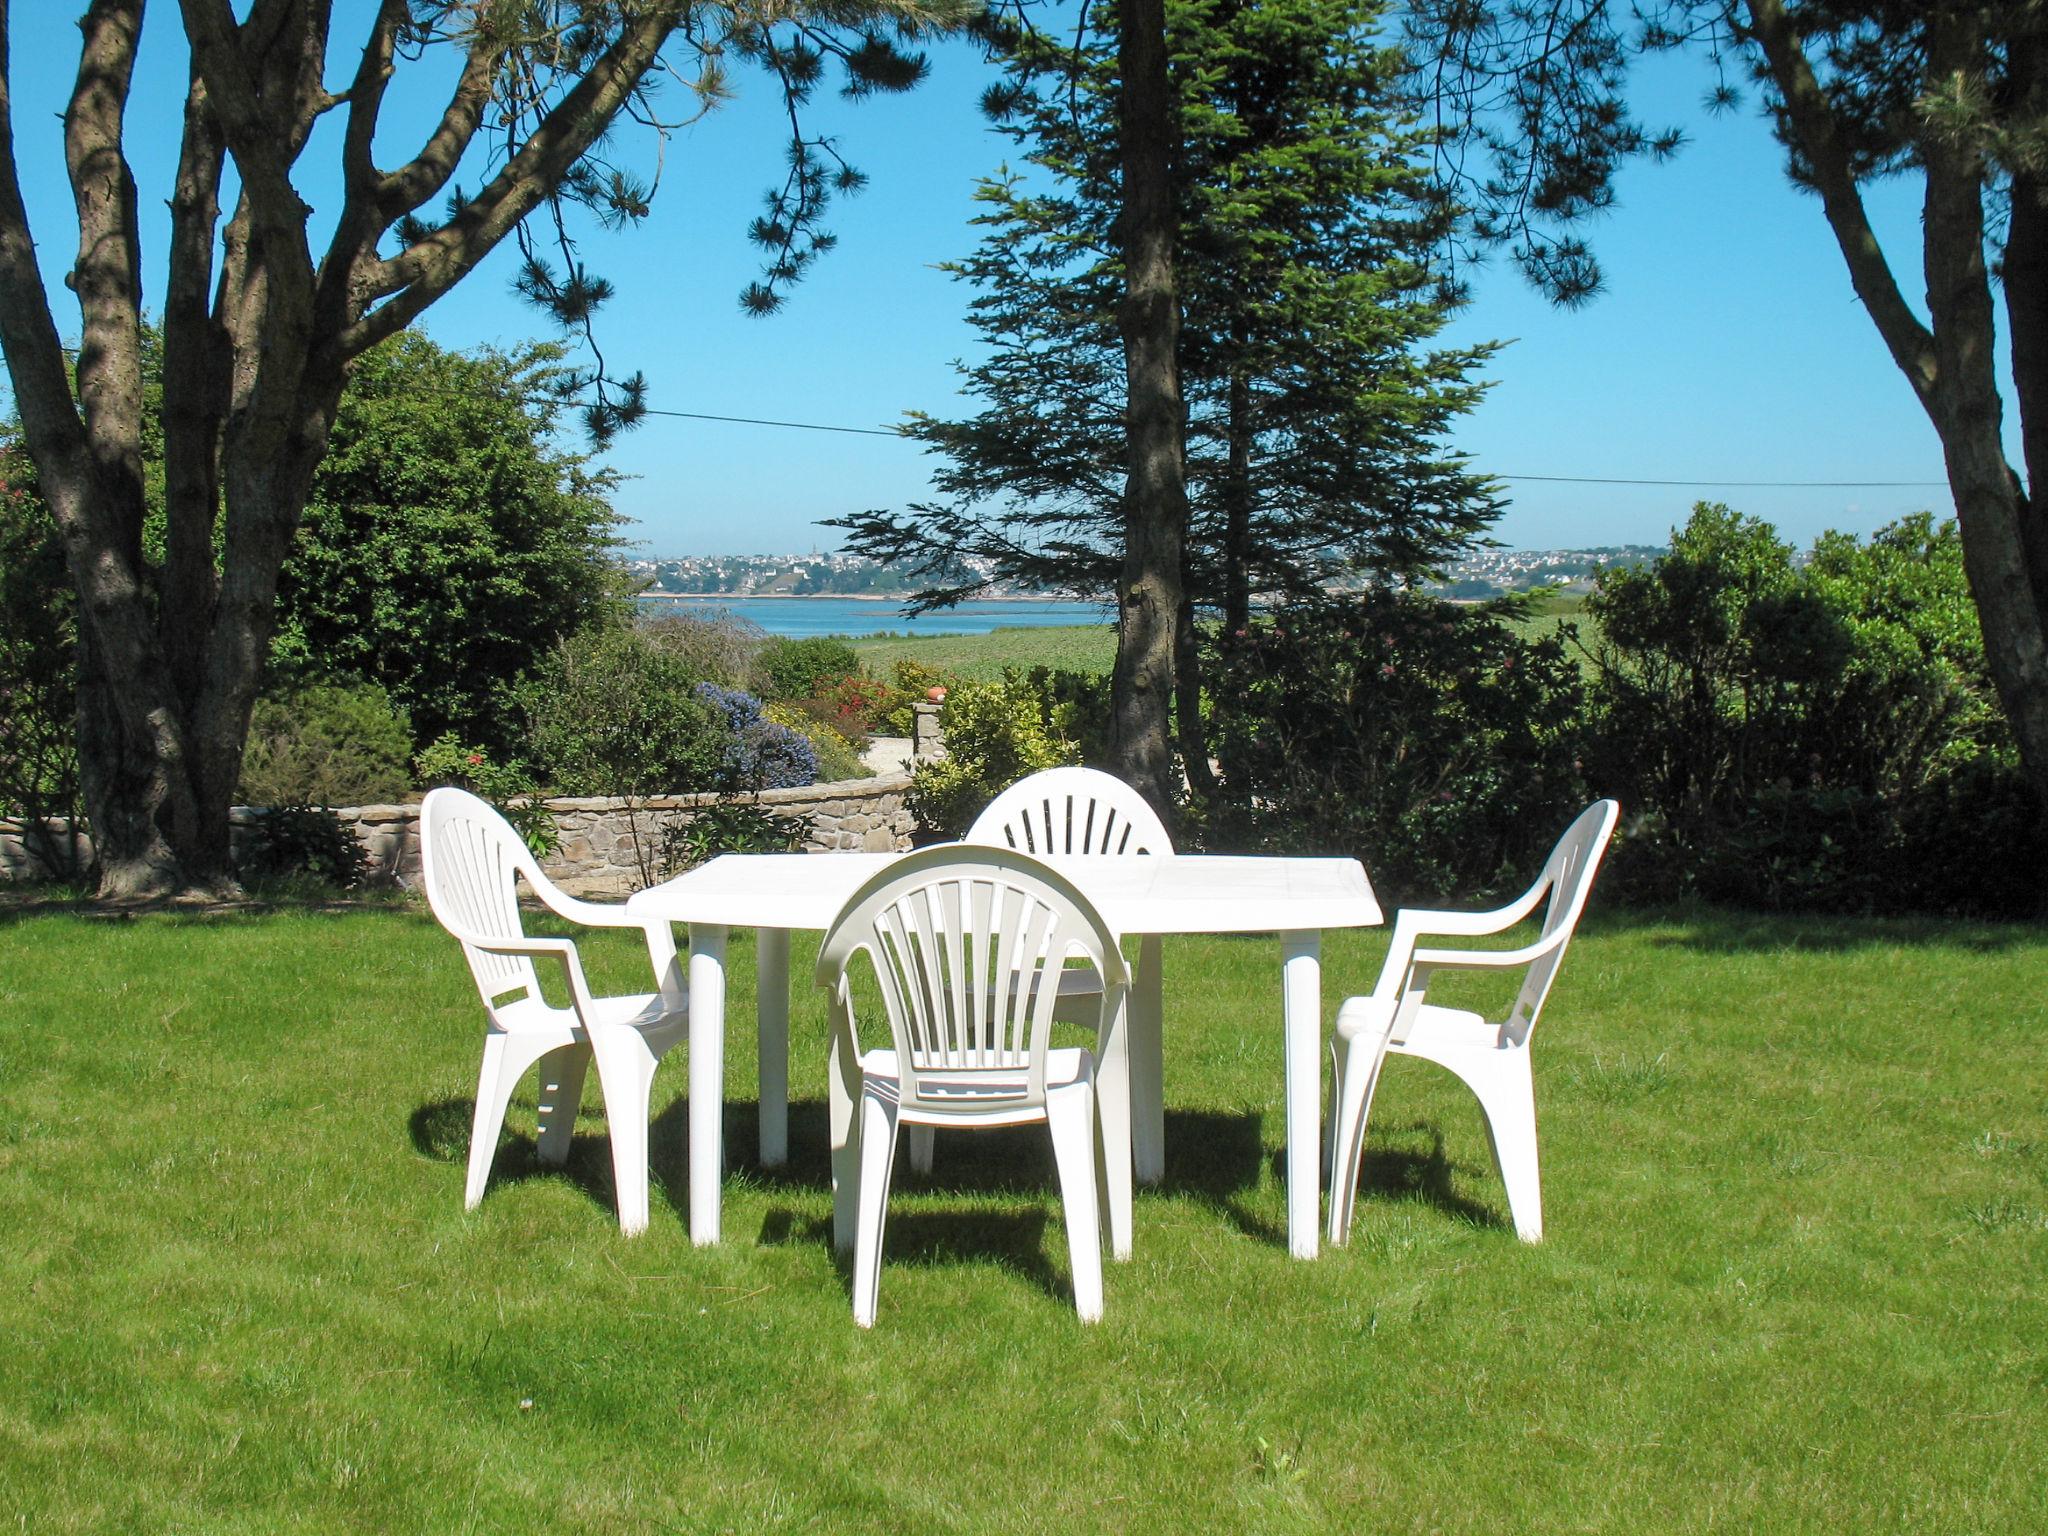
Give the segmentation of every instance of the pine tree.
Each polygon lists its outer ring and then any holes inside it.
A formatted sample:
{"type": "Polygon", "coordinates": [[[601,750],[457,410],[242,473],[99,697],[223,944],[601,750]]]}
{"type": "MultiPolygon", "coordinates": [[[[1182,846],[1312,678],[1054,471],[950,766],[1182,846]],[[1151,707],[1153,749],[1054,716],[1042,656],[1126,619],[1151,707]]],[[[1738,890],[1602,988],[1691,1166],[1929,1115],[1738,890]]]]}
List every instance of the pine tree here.
{"type": "MultiPolygon", "coordinates": [[[[1241,629],[1254,597],[1345,583],[1399,582],[1436,568],[1481,537],[1497,509],[1490,486],[1441,445],[1443,431],[1480,393],[1470,376],[1491,348],[1428,349],[1450,312],[1428,264],[1447,215],[1428,178],[1426,130],[1393,108],[1400,57],[1373,41],[1380,8],[1326,0],[1170,0],[1166,15],[1180,147],[1172,170],[1181,319],[1178,359],[1187,416],[1188,521],[1184,574],[1188,598],[1241,629]]],[[[979,187],[981,243],[954,271],[976,291],[969,308],[988,355],[961,371],[983,409],[964,421],[914,416],[908,430],[945,459],[935,479],[945,501],[841,519],[858,552],[917,563],[929,582],[918,604],[941,607],[980,588],[960,558],[985,561],[996,578],[1092,598],[1117,590],[1125,486],[1125,372],[1116,319],[1122,279],[1116,223],[1121,203],[1114,47],[1019,34],[1010,37],[1006,75],[984,105],[1024,158],[979,187]]],[[[1183,645],[1183,694],[1193,649],[1183,645]]]]}

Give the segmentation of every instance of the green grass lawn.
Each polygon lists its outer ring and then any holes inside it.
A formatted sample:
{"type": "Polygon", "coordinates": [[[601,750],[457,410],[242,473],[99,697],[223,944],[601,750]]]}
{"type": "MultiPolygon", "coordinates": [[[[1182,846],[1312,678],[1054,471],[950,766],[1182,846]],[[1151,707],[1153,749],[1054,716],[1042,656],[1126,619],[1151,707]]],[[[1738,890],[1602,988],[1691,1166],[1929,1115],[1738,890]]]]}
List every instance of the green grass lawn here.
{"type": "MultiPolygon", "coordinates": [[[[1108,676],[1115,661],[1116,631],[1111,624],[1091,626],[1010,627],[980,635],[848,637],[869,675],[890,679],[899,660],[913,660],[971,681],[997,681],[1007,667],[1025,670],[1039,666],[1108,676]]],[[[1575,598],[1542,598],[1515,627],[1531,638],[1546,636],[1568,621],[1576,624],[1587,645],[1595,642],[1599,628],[1575,598]]]]}
{"type": "Polygon", "coordinates": [[[979,635],[875,636],[848,639],[870,675],[890,679],[899,660],[912,660],[971,681],[998,681],[1007,667],[1028,670],[1037,666],[1107,675],[1114,666],[1117,630],[1110,624],[1087,626],[1014,626],[979,635]]]}
{"type": "MultiPolygon", "coordinates": [[[[535,1166],[531,1089],[518,1102],[482,1209],[460,1208],[480,1014],[457,949],[424,915],[394,910],[191,918],[0,912],[0,1509],[23,1531],[1806,1531],[2039,1529],[2048,1467],[2048,1048],[2042,1044],[2048,935],[2038,928],[1598,913],[1587,922],[1536,1042],[1548,1240],[1515,1242],[1470,1098],[1424,1062],[1392,1061],[1379,1095],[1354,1241],[1310,1264],[1286,1256],[1276,955],[1270,939],[1168,941],[1168,1184],[1138,1195],[1135,1260],[1107,1266],[1105,1323],[1075,1322],[1049,1155],[1036,1134],[945,1138],[929,1183],[900,1168],[875,1331],[857,1332],[827,1231],[821,1008],[798,997],[791,1168],[756,1168],[752,1030],[729,1041],[725,1245],[696,1251],[685,1236],[684,1051],[657,1078],[653,1228],[636,1241],[617,1234],[595,1088],[567,1171],[535,1166]]],[[[1326,1002],[1369,985],[1383,938],[1338,934],[1325,945],[1326,1002]]],[[[599,984],[625,985],[645,961],[617,934],[587,944],[599,984]]],[[[735,944],[732,1009],[751,1016],[750,945],[735,944]]]]}

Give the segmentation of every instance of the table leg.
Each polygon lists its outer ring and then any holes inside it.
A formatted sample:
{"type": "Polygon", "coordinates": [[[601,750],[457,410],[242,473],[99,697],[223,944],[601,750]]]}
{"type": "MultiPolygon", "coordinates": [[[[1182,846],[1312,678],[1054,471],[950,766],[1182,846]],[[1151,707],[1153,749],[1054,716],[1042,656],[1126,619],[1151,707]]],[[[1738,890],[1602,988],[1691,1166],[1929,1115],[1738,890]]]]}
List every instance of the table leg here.
{"type": "Polygon", "coordinates": [[[759,1154],[762,1167],[772,1168],[786,1165],[789,1058],[788,1039],[789,1003],[788,968],[790,937],[788,929],[762,928],[757,931],[757,1031],[759,1074],[759,1154]]]}
{"type": "Polygon", "coordinates": [[[1157,934],[1141,937],[1139,962],[1130,989],[1130,1081],[1132,1108],[1133,1169],[1137,1181],[1156,1186],[1164,1179],[1163,1018],[1162,940],[1157,934]]]}
{"type": "Polygon", "coordinates": [[[1294,1258],[1313,1259],[1319,1252],[1320,1157],[1320,932],[1294,931],[1281,934],[1286,1114],[1286,1163],[1289,1247],[1294,1258]]]}
{"type": "Polygon", "coordinates": [[[725,956],[728,928],[721,924],[691,923],[689,971],[689,1223],[692,1242],[700,1247],[720,1241],[725,1000],[725,956]]]}

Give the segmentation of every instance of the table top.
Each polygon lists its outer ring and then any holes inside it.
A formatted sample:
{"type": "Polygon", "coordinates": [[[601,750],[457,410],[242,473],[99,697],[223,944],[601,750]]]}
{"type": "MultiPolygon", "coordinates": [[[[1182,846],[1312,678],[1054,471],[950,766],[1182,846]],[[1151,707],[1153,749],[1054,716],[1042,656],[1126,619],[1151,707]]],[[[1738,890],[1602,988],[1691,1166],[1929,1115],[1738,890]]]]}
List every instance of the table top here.
{"type": "MultiPolygon", "coordinates": [[[[1345,858],[1178,854],[1166,855],[1060,857],[1045,860],[1086,894],[1112,930],[1124,935],[1279,932],[1376,925],[1385,920],[1358,860],[1345,858]]],[[[886,853],[815,853],[807,854],[727,854],[629,898],[628,910],[636,919],[823,931],[858,887],[901,855],[886,853]]]]}

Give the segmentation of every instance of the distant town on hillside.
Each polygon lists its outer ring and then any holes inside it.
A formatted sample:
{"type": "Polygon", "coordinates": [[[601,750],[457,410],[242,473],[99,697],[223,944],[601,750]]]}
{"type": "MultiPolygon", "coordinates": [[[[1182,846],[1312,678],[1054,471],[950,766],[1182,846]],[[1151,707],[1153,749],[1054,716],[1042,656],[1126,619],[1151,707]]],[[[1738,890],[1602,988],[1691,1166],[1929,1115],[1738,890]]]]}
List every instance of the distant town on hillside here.
{"type": "MultiPolygon", "coordinates": [[[[921,581],[903,569],[855,556],[814,552],[809,554],[632,558],[623,563],[645,593],[669,595],[902,597],[917,589],[921,581]]],[[[1453,564],[1442,581],[1429,584],[1428,590],[1453,598],[1475,599],[1534,590],[1587,591],[1598,567],[1645,564],[1666,552],[1659,546],[1624,545],[1579,549],[1523,550],[1489,548],[1453,564]]],[[[997,599],[1045,596],[996,582],[986,594],[997,599]]]]}

